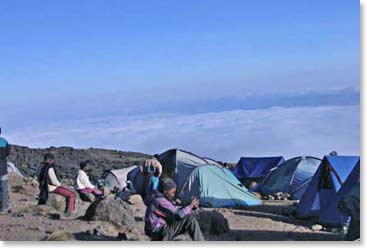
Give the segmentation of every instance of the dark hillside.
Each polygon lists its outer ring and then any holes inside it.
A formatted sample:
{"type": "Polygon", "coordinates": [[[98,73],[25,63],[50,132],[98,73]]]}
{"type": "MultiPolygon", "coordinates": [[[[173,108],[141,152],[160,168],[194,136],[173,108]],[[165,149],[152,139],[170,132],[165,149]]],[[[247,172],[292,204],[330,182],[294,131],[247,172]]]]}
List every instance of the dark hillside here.
{"type": "MultiPolygon", "coordinates": [[[[75,149],[71,147],[58,147],[57,149],[55,162],[57,165],[57,169],[61,178],[73,178],[78,168],[80,162],[84,160],[89,160],[91,165],[91,174],[97,176],[101,176],[105,170],[122,168],[137,164],[141,164],[144,160],[150,157],[150,155],[134,152],[125,152],[116,150],[98,149],[94,148],[84,149],[75,149]]],[[[18,168],[26,175],[30,176],[34,174],[37,167],[43,160],[43,155],[48,151],[45,149],[34,149],[23,146],[11,145],[11,151],[10,160],[15,163],[18,168]]]]}

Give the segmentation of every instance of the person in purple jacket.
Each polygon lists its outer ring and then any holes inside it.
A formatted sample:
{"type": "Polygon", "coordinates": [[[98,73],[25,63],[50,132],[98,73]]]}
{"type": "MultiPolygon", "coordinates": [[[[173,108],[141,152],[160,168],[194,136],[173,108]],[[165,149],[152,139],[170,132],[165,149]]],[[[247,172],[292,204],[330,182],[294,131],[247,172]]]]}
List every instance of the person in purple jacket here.
{"type": "Polygon", "coordinates": [[[157,191],[151,193],[146,200],[147,208],[145,216],[145,233],[153,239],[151,240],[156,240],[167,241],[172,240],[179,235],[188,232],[193,241],[204,241],[204,239],[198,222],[194,215],[193,216],[191,211],[199,207],[199,199],[194,198],[189,205],[183,208],[179,208],[172,203],[175,195],[177,186],[173,180],[169,178],[166,178],[163,183],[163,194],[157,191]]]}

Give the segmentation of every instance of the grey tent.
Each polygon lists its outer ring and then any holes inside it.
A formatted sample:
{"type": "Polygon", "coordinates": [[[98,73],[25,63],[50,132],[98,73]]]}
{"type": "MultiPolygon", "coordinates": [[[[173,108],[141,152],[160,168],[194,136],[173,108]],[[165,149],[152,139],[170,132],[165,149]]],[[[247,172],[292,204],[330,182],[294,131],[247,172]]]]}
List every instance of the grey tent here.
{"type": "Polygon", "coordinates": [[[191,173],[194,169],[200,166],[206,165],[210,164],[206,160],[192,153],[185,151],[177,149],[171,149],[159,155],[158,159],[162,165],[163,171],[162,177],[171,177],[177,184],[177,191],[179,191],[191,173]]]}
{"type": "Polygon", "coordinates": [[[208,164],[218,166],[218,167],[222,167],[218,162],[210,158],[203,158],[208,164]]]}
{"type": "Polygon", "coordinates": [[[13,173],[17,175],[18,176],[23,178],[23,175],[22,174],[15,165],[15,164],[10,161],[7,161],[7,171],[9,174],[13,173]]]}
{"type": "Polygon", "coordinates": [[[126,186],[126,182],[128,181],[132,181],[134,185],[134,183],[139,176],[138,174],[142,174],[140,172],[140,167],[135,165],[126,168],[113,170],[106,171],[103,177],[110,190],[112,190],[116,187],[117,188],[122,189],[126,186]]]}

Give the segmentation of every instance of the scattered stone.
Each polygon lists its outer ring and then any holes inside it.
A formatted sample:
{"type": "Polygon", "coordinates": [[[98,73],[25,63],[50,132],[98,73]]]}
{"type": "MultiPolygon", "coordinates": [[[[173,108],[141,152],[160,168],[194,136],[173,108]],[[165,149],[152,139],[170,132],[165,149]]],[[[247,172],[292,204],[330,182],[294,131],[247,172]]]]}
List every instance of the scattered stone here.
{"type": "Polygon", "coordinates": [[[117,237],[117,239],[121,241],[125,241],[128,240],[126,233],[119,233],[117,237]]]}
{"type": "Polygon", "coordinates": [[[26,195],[29,194],[29,193],[24,186],[20,185],[17,185],[12,187],[12,192],[26,195]]]}
{"type": "Polygon", "coordinates": [[[121,227],[119,234],[118,233],[118,239],[121,240],[137,241],[141,241],[145,239],[135,227],[130,229],[122,228],[121,227]],[[120,236],[121,239],[119,239],[120,236]]]}
{"type": "Polygon", "coordinates": [[[56,220],[60,220],[61,219],[61,215],[58,213],[49,213],[48,216],[50,219],[56,220]]]}
{"type": "Polygon", "coordinates": [[[192,241],[191,237],[187,234],[185,233],[186,234],[182,234],[174,238],[173,241],[192,241]]]}
{"type": "Polygon", "coordinates": [[[102,222],[98,227],[93,230],[93,233],[96,233],[96,235],[115,236],[119,233],[120,229],[118,226],[112,223],[106,222],[102,222]]]}
{"type": "Polygon", "coordinates": [[[44,231],[41,227],[28,227],[30,228],[26,228],[29,230],[41,232],[45,232],[44,231]]]}
{"type": "Polygon", "coordinates": [[[68,241],[75,240],[74,235],[72,233],[61,231],[55,231],[57,232],[53,232],[47,239],[47,241],[68,241]]]}
{"type": "Polygon", "coordinates": [[[109,188],[108,187],[104,187],[103,189],[103,193],[105,197],[109,197],[107,196],[111,195],[111,192],[109,188]]]}
{"type": "Polygon", "coordinates": [[[133,205],[144,204],[141,196],[142,195],[136,194],[132,195],[131,194],[128,198],[128,202],[133,205]]]}
{"type": "Polygon", "coordinates": [[[316,225],[312,225],[311,229],[314,231],[321,231],[323,228],[323,226],[318,224],[314,224],[316,225]]]}
{"type": "Polygon", "coordinates": [[[139,221],[137,222],[141,221],[144,221],[144,217],[138,216],[139,217],[135,217],[135,221],[139,221]]]}
{"type": "Polygon", "coordinates": [[[32,212],[33,216],[40,216],[47,217],[49,212],[49,207],[45,205],[37,205],[33,207],[33,211],[32,212]]]}
{"type": "Polygon", "coordinates": [[[53,226],[51,227],[47,230],[45,232],[48,234],[50,234],[61,231],[58,227],[53,226]]]}
{"type": "Polygon", "coordinates": [[[209,210],[211,211],[201,209],[195,212],[195,213],[200,225],[200,227],[203,233],[210,234],[218,235],[229,231],[229,225],[227,219],[217,210],[209,210]]]}
{"type": "Polygon", "coordinates": [[[14,212],[13,214],[12,212],[12,217],[24,217],[24,213],[20,212],[14,212]]]}
{"type": "Polygon", "coordinates": [[[257,192],[250,192],[258,198],[261,199],[261,194],[257,192]]]}
{"type": "Polygon", "coordinates": [[[84,202],[94,202],[96,198],[94,195],[95,194],[89,193],[78,193],[79,196],[81,201],[84,202]]]}
{"type": "Polygon", "coordinates": [[[84,215],[83,219],[90,221],[95,220],[112,222],[120,227],[123,226],[132,227],[135,225],[134,212],[132,208],[128,203],[114,199],[113,197],[108,197],[102,200],[97,200],[91,204],[84,215]]]}

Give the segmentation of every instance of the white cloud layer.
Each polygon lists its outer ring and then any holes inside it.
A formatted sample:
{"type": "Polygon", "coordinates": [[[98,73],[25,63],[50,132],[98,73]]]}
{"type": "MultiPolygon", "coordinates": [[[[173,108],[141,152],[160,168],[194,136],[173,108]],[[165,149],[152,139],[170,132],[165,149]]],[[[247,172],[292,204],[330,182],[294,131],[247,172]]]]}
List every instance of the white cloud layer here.
{"type": "Polygon", "coordinates": [[[226,161],[237,161],[240,156],[258,156],[281,155],[288,157],[300,155],[308,155],[321,156],[333,150],[337,151],[342,154],[360,154],[360,131],[359,106],[323,106],[321,107],[297,107],[289,108],[277,107],[255,110],[235,110],[222,112],[186,115],[168,114],[162,114],[131,116],[118,116],[51,123],[40,126],[32,126],[15,130],[7,135],[11,143],[33,147],[62,146],[82,147],[86,148],[93,147],[145,152],[146,153],[159,153],[170,148],[179,148],[191,151],[200,155],[226,161]]]}

